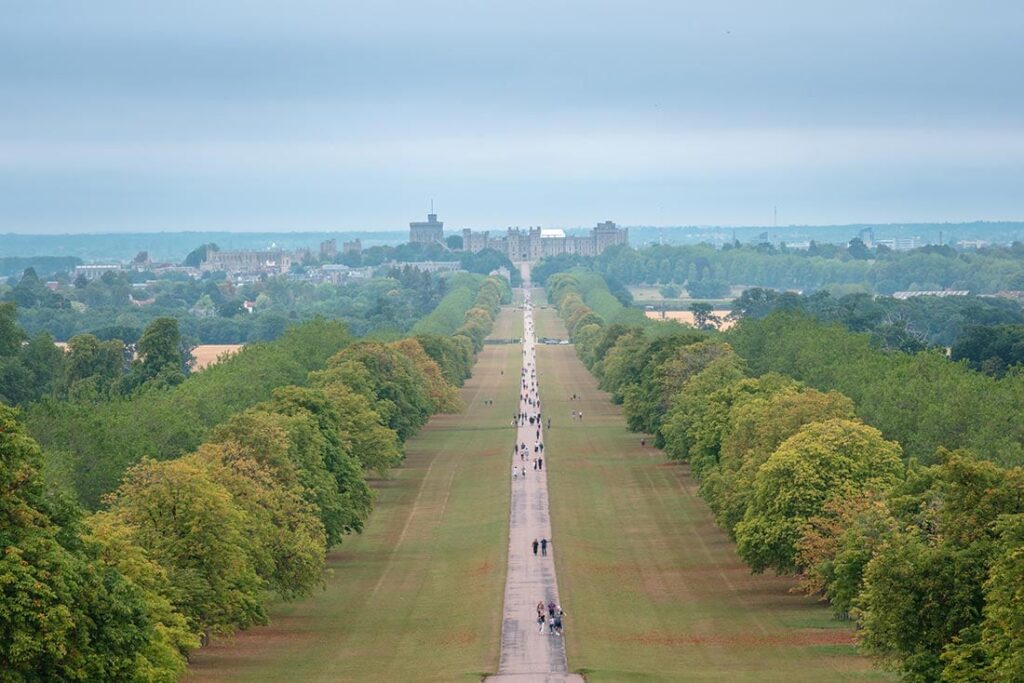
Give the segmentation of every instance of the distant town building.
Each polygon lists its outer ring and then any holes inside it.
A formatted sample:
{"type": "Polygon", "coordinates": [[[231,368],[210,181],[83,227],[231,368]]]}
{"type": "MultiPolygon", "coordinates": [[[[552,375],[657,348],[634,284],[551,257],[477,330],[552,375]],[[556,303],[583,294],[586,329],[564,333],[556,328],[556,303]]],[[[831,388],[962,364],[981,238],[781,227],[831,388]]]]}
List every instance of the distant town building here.
{"type": "Polygon", "coordinates": [[[898,291],[893,293],[893,298],[900,299],[906,299],[923,296],[942,297],[962,297],[969,296],[970,292],[967,290],[923,290],[919,291],[898,291]]]}
{"type": "Polygon", "coordinates": [[[361,254],[362,248],[361,240],[357,238],[351,241],[344,241],[342,247],[343,254],[361,254]]]}
{"type": "Polygon", "coordinates": [[[505,233],[492,236],[489,231],[475,232],[469,229],[463,230],[463,250],[474,253],[487,249],[493,249],[505,254],[514,262],[534,262],[546,257],[556,256],[562,254],[575,254],[583,256],[596,256],[611,246],[619,244],[628,244],[628,229],[619,227],[611,221],[605,221],[592,228],[589,235],[581,236],[566,235],[562,229],[543,229],[539,227],[532,227],[525,230],[518,228],[508,228],[505,233]]]}
{"type": "Polygon", "coordinates": [[[437,214],[431,213],[427,217],[427,221],[414,222],[410,222],[410,243],[428,244],[443,243],[443,222],[437,221],[437,214]]]}
{"type": "Polygon", "coordinates": [[[874,246],[884,246],[894,251],[907,251],[921,247],[921,239],[917,236],[906,238],[879,239],[874,242],[874,246]]]}
{"type": "Polygon", "coordinates": [[[408,267],[412,269],[431,273],[452,272],[458,272],[463,270],[460,261],[429,261],[407,262],[396,262],[392,261],[385,264],[387,267],[400,268],[408,267]]]}
{"type": "Polygon", "coordinates": [[[367,280],[373,277],[373,267],[366,267],[356,268],[347,266],[343,264],[327,264],[322,266],[310,275],[311,277],[320,281],[335,284],[341,284],[355,280],[367,280]]]}
{"type": "Polygon", "coordinates": [[[989,245],[988,241],[980,239],[974,240],[961,240],[956,243],[962,249],[980,249],[989,245]]]}
{"type": "Polygon", "coordinates": [[[202,263],[201,270],[205,272],[224,272],[230,275],[255,275],[259,274],[276,275],[284,274],[288,272],[294,260],[293,254],[279,249],[256,251],[212,251],[208,253],[207,260],[202,263]]]}
{"type": "Polygon", "coordinates": [[[73,278],[83,277],[85,279],[90,281],[101,277],[107,272],[118,273],[123,272],[122,266],[118,264],[90,264],[75,266],[73,273],[73,278]]]}
{"type": "Polygon", "coordinates": [[[337,254],[336,240],[332,239],[320,242],[320,257],[327,259],[333,259],[337,254]]]}

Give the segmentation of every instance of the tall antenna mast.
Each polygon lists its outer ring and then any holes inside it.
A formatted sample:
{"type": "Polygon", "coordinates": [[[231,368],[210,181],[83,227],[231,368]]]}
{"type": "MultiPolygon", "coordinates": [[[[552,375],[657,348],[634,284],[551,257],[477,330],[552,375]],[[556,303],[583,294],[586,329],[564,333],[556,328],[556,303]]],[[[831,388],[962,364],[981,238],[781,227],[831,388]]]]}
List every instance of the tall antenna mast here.
{"type": "Polygon", "coordinates": [[[434,201],[432,197],[431,202],[431,209],[430,213],[433,214],[434,212],[434,201]]]}

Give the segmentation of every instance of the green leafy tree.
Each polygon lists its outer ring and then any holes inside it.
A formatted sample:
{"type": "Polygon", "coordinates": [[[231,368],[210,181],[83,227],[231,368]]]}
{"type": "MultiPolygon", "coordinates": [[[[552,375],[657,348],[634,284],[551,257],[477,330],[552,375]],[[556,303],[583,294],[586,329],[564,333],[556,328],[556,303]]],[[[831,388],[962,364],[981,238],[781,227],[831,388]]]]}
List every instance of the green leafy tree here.
{"type": "Polygon", "coordinates": [[[46,493],[39,472],[42,457],[37,444],[27,436],[12,409],[0,405],[0,572],[0,675],[6,680],[29,681],[66,680],[130,680],[140,653],[153,636],[139,591],[114,570],[94,561],[78,533],[78,513],[73,506],[46,493]]]}
{"type": "Polygon", "coordinates": [[[780,445],[756,474],[753,493],[744,518],[736,527],[737,548],[741,556],[757,573],[771,567],[783,573],[798,570],[796,548],[802,525],[810,518],[821,513],[828,500],[857,496],[867,491],[886,490],[896,482],[903,470],[900,445],[884,440],[879,430],[851,420],[833,419],[807,425],[780,445]]]}
{"type": "Polygon", "coordinates": [[[160,376],[166,377],[167,384],[177,384],[184,380],[181,346],[182,342],[177,319],[172,318],[158,318],[148,325],[138,343],[140,362],[137,367],[137,372],[141,382],[152,380],[160,376]]]}
{"type": "Polygon", "coordinates": [[[165,462],[145,460],[129,469],[122,484],[110,498],[110,511],[130,532],[130,539],[165,570],[170,581],[174,607],[185,617],[192,632],[201,634],[204,642],[214,633],[228,633],[267,621],[260,596],[267,584],[258,575],[252,561],[254,550],[249,528],[251,520],[226,487],[212,478],[208,469],[193,460],[178,459],[165,462]]]}
{"type": "Polygon", "coordinates": [[[803,387],[787,387],[777,392],[751,396],[749,400],[739,402],[732,407],[729,414],[729,429],[722,441],[717,466],[704,473],[701,483],[701,493],[715,514],[717,522],[732,535],[738,523],[742,520],[754,490],[754,482],[758,471],[780,444],[808,424],[835,418],[853,419],[854,413],[852,401],[837,392],[824,393],[803,387]]]}

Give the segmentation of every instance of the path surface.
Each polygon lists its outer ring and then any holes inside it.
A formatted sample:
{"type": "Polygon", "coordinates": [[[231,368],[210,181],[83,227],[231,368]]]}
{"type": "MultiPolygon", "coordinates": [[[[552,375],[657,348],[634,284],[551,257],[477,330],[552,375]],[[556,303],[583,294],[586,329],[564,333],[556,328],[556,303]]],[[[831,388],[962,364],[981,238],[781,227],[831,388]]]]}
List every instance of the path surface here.
{"type": "MultiPolygon", "coordinates": [[[[547,454],[538,450],[538,444],[543,444],[543,422],[545,418],[536,380],[536,363],[535,334],[529,289],[527,283],[524,288],[524,331],[520,412],[524,415],[517,430],[517,439],[511,450],[513,474],[510,509],[508,561],[498,674],[487,678],[492,683],[518,682],[559,683],[584,680],[578,675],[568,673],[564,637],[552,629],[550,622],[539,628],[537,617],[537,603],[560,605],[554,562],[557,540],[552,538],[547,483],[547,454]],[[535,539],[552,539],[546,551],[535,551],[532,546],[535,539]],[[545,467],[534,469],[534,462],[538,458],[545,467]]],[[[567,614],[562,624],[571,630],[571,617],[567,614]]]]}

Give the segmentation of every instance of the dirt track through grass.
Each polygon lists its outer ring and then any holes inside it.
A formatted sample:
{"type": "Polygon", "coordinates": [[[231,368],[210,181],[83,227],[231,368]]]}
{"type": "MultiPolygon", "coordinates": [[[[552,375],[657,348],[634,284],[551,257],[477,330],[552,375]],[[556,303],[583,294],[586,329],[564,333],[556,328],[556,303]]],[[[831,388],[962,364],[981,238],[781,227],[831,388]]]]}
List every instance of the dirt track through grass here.
{"type": "MultiPolygon", "coordinates": [[[[790,577],[752,576],[725,533],[716,527],[685,466],[667,463],[659,450],[640,446],[640,436],[627,431],[619,407],[612,405],[569,346],[539,346],[538,371],[545,415],[551,417],[554,425],[546,434],[546,446],[560,456],[551,460],[549,478],[553,540],[559,550],[556,561],[564,608],[571,617],[567,635],[569,666],[586,674],[589,681],[787,681],[875,680],[886,677],[872,669],[872,662],[856,653],[850,624],[834,621],[825,606],[789,592],[794,582],[790,577]],[[571,420],[571,410],[583,410],[583,421],[571,420]],[[574,392],[584,400],[569,401],[574,392]]],[[[566,334],[551,308],[537,311],[538,324],[555,336],[566,334]]]]}
{"type": "MultiPolygon", "coordinates": [[[[195,654],[188,681],[474,681],[497,668],[508,531],[509,497],[508,451],[513,438],[510,417],[517,410],[521,346],[510,344],[485,347],[462,393],[467,409],[461,414],[436,417],[406,445],[407,459],[390,479],[372,482],[379,498],[363,535],[349,538],[328,557],[327,589],[305,600],[273,606],[270,626],[244,632],[232,640],[221,640],[195,654]]],[[[521,312],[506,308],[496,321],[495,336],[521,336],[521,312]]]]}

